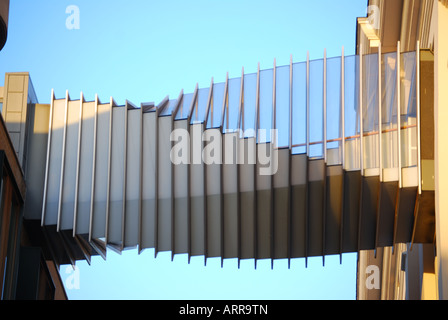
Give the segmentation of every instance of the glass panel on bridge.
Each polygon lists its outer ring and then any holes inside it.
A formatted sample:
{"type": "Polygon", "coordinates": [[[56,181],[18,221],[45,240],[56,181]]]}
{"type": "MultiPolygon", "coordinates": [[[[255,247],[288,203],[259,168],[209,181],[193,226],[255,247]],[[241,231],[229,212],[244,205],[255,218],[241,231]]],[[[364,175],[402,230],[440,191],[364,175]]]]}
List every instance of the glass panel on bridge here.
{"type": "Polygon", "coordinates": [[[326,106],[327,120],[326,124],[327,134],[327,164],[330,165],[342,164],[342,121],[341,98],[341,57],[336,57],[327,59],[326,94],[326,106]]]}
{"type": "Polygon", "coordinates": [[[209,114],[207,121],[207,128],[218,128],[221,126],[223,102],[225,90],[225,83],[215,83],[213,86],[213,93],[210,107],[209,114]]]}
{"type": "Polygon", "coordinates": [[[243,105],[241,117],[242,117],[241,121],[242,137],[255,137],[255,118],[256,102],[257,80],[257,75],[258,74],[254,73],[244,75],[243,96],[243,105]]]}
{"type": "Polygon", "coordinates": [[[288,64],[287,66],[276,67],[276,125],[275,127],[278,131],[277,140],[278,138],[277,145],[280,147],[289,147],[290,113],[290,67],[288,64]]]}
{"type": "Polygon", "coordinates": [[[306,62],[294,63],[293,66],[292,103],[292,123],[293,121],[292,130],[292,154],[306,154],[307,128],[307,112],[306,108],[307,98],[307,91],[306,93],[307,85],[306,73],[307,65],[306,62]]]}
{"type": "Polygon", "coordinates": [[[382,60],[382,141],[382,165],[384,169],[383,174],[383,179],[386,181],[394,181],[398,180],[398,175],[397,170],[390,170],[398,167],[397,128],[397,87],[396,83],[397,79],[397,56],[396,52],[384,54],[382,60]]]}
{"type": "Polygon", "coordinates": [[[241,78],[233,78],[229,79],[228,86],[228,94],[225,112],[224,115],[224,119],[223,132],[232,132],[238,130],[238,115],[240,99],[240,94],[241,78]]]}
{"type": "Polygon", "coordinates": [[[363,67],[362,82],[363,86],[362,91],[362,107],[363,129],[363,167],[365,170],[363,174],[366,176],[378,176],[379,174],[378,168],[379,168],[379,126],[378,120],[379,116],[379,103],[378,94],[379,90],[378,81],[379,72],[378,59],[378,54],[363,55],[363,67]]]}
{"type": "Polygon", "coordinates": [[[310,127],[308,131],[310,136],[309,139],[310,144],[309,157],[314,158],[321,158],[324,156],[323,145],[323,80],[324,68],[323,59],[310,61],[309,98],[309,119],[310,127]]]}
{"type": "Polygon", "coordinates": [[[273,69],[269,69],[265,70],[260,70],[260,90],[259,123],[259,129],[264,130],[260,132],[257,143],[265,143],[271,141],[270,131],[273,127],[272,122],[273,104],[273,69]]]}
{"type": "Polygon", "coordinates": [[[360,169],[360,155],[359,151],[360,146],[359,131],[359,118],[358,114],[359,102],[359,80],[358,76],[359,64],[359,56],[349,56],[345,58],[345,66],[344,75],[345,81],[344,85],[345,117],[345,169],[349,171],[360,169]]]}

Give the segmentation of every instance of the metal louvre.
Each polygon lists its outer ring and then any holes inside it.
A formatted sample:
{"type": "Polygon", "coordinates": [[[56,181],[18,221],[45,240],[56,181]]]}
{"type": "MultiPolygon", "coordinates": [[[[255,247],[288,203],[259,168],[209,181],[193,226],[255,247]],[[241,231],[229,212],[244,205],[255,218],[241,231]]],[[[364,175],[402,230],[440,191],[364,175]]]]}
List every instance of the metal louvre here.
{"type": "Polygon", "coordinates": [[[94,239],[105,238],[105,228],[107,209],[107,189],[109,173],[108,159],[109,151],[110,122],[112,110],[111,102],[103,104],[99,103],[98,108],[96,137],[95,162],[95,173],[93,177],[94,181],[93,192],[93,209],[91,219],[91,225],[90,240],[94,239]]]}
{"type": "Polygon", "coordinates": [[[55,100],[53,95],[50,107],[50,115],[48,140],[47,157],[44,194],[42,209],[42,225],[57,225],[58,210],[60,174],[62,159],[62,147],[64,120],[65,100],[55,100]]]}
{"type": "MultiPolygon", "coordinates": [[[[42,189],[42,226],[56,226],[58,231],[85,239],[103,256],[107,247],[120,251],[127,248],[154,249],[155,254],[168,250],[173,255],[204,256],[205,264],[208,258],[240,259],[270,260],[301,258],[339,254],[377,248],[412,239],[414,210],[417,206],[420,168],[412,164],[414,131],[404,134],[408,143],[400,144],[400,131],[419,126],[414,114],[400,107],[400,76],[390,71],[393,64],[406,76],[409,64],[401,68],[398,50],[394,61],[391,55],[360,56],[328,58],[295,64],[279,67],[248,74],[217,84],[211,81],[209,88],[197,89],[191,94],[181,93],[176,101],[166,98],[158,105],[144,103],[138,108],[128,101],[122,106],[117,106],[111,97],[110,103],[101,103],[97,96],[95,101],[71,100],[67,91],[65,99],[55,99],[53,92],[50,106],[45,177],[42,189]],[[395,91],[385,84],[394,77],[395,91]]],[[[406,88],[408,96],[413,89],[406,88]]]]}
{"type": "Polygon", "coordinates": [[[206,255],[206,210],[205,177],[205,168],[201,158],[203,147],[202,135],[204,130],[202,123],[190,125],[191,150],[190,153],[191,157],[190,172],[190,186],[191,224],[191,249],[190,254],[193,256],[199,256],[206,255]]]}
{"type": "MultiPolygon", "coordinates": [[[[189,253],[189,238],[190,234],[189,229],[189,217],[190,213],[189,208],[189,164],[185,160],[189,159],[190,153],[189,147],[184,149],[176,150],[171,154],[175,161],[174,170],[174,232],[175,236],[174,249],[174,254],[189,253]]],[[[176,130],[184,130],[182,132],[188,132],[188,120],[176,120],[174,123],[174,130],[173,138],[176,144],[180,139],[182,145],[187,144],[190,140],[182,141],[188,137],[178,134],[176,130]]]]}
{"type": "Polygon", "coordinates": [[[221,133],[219,129],[209,129],[204,132],[204,139],[207,144],[204,149],[204,160],[206,164],[205,168],[206,182],[206,189],[207,205],[206,209],[207,215],[207,241],[208,247],[207,249],[208,257],[221,257],[222,225],[222,211],[221,170],[222,148],[221,133]]]}
{"type": "Polygon", "coordinates": [[[66,204],[61,208],[61,212],[59,224],[59,230],[72,230],[73,228],[75,194],[77,158],[78,133],[80,126],[78,120],[77,122],[80,112],[80,105],[79,101],[70,101],[68,105],[66,135],[65,141],[66,145],[65,156],[65,170],[63,170],[63,178],[62,197],[61,201],[66,204]]]}
{"type": "Polygon", "coordinates": [[[156,252],[171,251],[172,247],[172,231],[171,227],[172,219],[172,212],[173,208],[172,203],[172,169],[170,157],[171,146],[170,137],[172,130],[172,115],[160,117],[158,119],[158,133],[157,142],[158,146],[156,155],[158,158],[157,162],[158,178],[157,184],[158,194],[156,201],[158,202],[157,207],[158,209],[156,213],[157,217],[157,246],[156,252]]]}
{"type": "Polygon", "coordinates": [[[155,248],[156,227],[157,193],[157,189],[156,185],[157,179],[157,159],[156,155],[157,125],[156,111],[148,109],[143,112],[143,141],[142,152],[143,156],[142,163],[142,214],[140,224],[140,243],[139,250],[151,248],[155,248]]]}
{"type": "Polygon", "coordinates": [[[249,137],[247,138],[239,139],[239,188],[240,218],[239,222],[240,226],[240,242],[241,240],[240,249],[241,250],[240,257],[242,259],[246,259],[255,258],[255,249],[254,236],[255,232],[253,223],[255,212],[255,179],[254,175],[255,157],[255,137],[249,137]]]}
{"type": "Polygon", "coordinates": [[[142,115],[141,108],[128,110],[128,123],[127,146],[126,172],[125,218],[124,222],[125,226],[124,247],[130,247],[138,245],[139,233],[139,218],[141,214],[141,173],[142,127],[142,115]]]}
{"type": "Polygon", "coordinates": [[[222,171],[223,169],[223,191],[224,239],[224,258],[234,258],[238,257],[239,250],[238,247],[239,237],[238,228],[239,224],[238,217],[239,207],[238,203],[239,193],[237,192],[238,188],[238,168],[237,159],[239,133],[223,133],[223,145],[224,147],[222,171]]]}
{"type": "Polygon", "coordinates": [[[79,142],[79,167],[77,179],[77,195],[75,209],[74,234],[88,234],[90,226],[90,219],[91,197],[92,183],[94,144],[94,129],[95,125],[94,121],[96,113],[97,102],[93,101],[94,102],[83,102],[82,108],[81,133],[79,142]]]}

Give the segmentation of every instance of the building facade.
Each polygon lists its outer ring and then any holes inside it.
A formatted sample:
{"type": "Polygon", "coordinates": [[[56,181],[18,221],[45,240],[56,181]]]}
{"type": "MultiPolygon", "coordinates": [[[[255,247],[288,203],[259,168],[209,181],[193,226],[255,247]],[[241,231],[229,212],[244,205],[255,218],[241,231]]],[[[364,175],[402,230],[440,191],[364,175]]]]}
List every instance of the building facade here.
{"type": "Polygon", "coordinates": [[[444,66],[446,62],[446,35],[447,27],[444,23],[447,12],[447,1],[369,1],[369,7],[382,18],[377,24],[376,31],[369,28],[367,22],[374,17],[358,19],[357,50],[369,53],[380,51],[384,53],[397,50],[397,41],[401,51],[417,51],[419,55],[419,78],[416,98],[420,104],[419,137],[420,144],[418,161],[420,182],[417,203],[414,213],[416,218],[413,228],[413,240],[389,247],[385,247],[378,251],[367,250],[359,252],[357,298],[363,299],[446,299],[446,278],[443,266],[445,247],[443,238],[444,202],[441,197],[443,182],[446,178],[443,174],[442,143],[444,133],[440,131],[444,105],[446,105],[446,98],[440,89],[440,85],[446,82],[447,70],[444,66]],[[381,275],[378,279],[380,285],[375,287],[369,286],[373,274],[369,266],[375,266],[381,275]]]}
{"type": "MultiPolygon", "coordinates": [[[[3,114],[0,121],[0,217],[0,276],[1,300],[25,299],[30,300],[63,300],[68,299],[58,271],[59,266],[50,250],[49,243],[41,229],[40,225],[24,219],[23,210],[26,197],[27,185],[24,173],[24,167],[26,156],[26,147],[27,142],[24,136],[19,137],[21,131],[25,131],[29,118],[21,118],[37,101],[32,83],[27,73],[7,75],[5,81],[5,86],[0,88],[0,107],[9,110],[7,114],[3,114]],[[3,119],[8,119],[8,125],[3,119]]],[[[0,0],[0,50],[4,47],[7,40],[7,35],[9,15],[9,0],[0,0]]]]}

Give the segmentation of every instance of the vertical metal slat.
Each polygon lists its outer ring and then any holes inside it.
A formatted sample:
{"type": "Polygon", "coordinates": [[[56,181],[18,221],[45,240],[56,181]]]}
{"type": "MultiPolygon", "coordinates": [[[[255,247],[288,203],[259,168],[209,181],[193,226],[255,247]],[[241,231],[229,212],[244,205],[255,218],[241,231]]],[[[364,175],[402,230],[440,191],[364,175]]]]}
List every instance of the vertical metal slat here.
{"type": "Polygon", "coordinates": [[[89,234],[89,242],[93,241],[92,240],[93,217],[94,211],[94,206],[95,184],[96,162],[97,131],[98,113],[98,106],[99,102],[98,95],[95,95],[95,107],[94,126],[93,149],[92,169],[91,196],[90,211],[89,234]]]}
{"type": "Polygon", "coordinates": [[[82,126],[82,119],[83,109],[84,97],[82,92],[81,91],[80,98],[80,107],[79,120],[78,118],[79,123],[78,140],[77,154],[76,171],[76,175],[74,203],[74,207],[73,230],[73,236],[75,237],[76,233],[77,221],[78,206],[79,184],[80,165],[81,153],[81,148],[82,126]]]}
{"type": "Polygon", "coordinates": [[[67,128],[68,107],[69,101],[70,100],[68,90],[66,92],[65,103],[64,126],[63,130],[62,153],[61,161],[60,176],[59,196],[58,203],[58,207],[57,216],[58,214],[57,223],[57,232],[59,232],[60,231],[61,223],[62,205],[64,177],[65,165],[65,156],[67,128]]]}
{"type": "Polygon", "coordinates": [[[55,98],[54,94],[54,90],[53,88],[51,92],[50,107],[50,114],[47,144],[46,163],[44,183],[42,210],[41,219],[41,226],[45,225],[46,206],[48,187],[48,180],[50,160],[51,143],[52,133],[52,129],[54,106],[54,102],[55,98]]]}

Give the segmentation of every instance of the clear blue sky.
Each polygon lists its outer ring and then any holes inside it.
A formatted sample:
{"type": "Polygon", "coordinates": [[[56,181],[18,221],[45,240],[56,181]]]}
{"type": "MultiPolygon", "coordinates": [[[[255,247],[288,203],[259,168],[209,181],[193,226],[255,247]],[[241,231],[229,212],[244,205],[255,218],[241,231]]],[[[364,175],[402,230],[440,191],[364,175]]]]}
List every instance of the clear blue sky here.
{"type": "MultiPolygon", "coordinates": [[[[58,99],[64,97],[67,89],[74,98],[82,91],[87,100],[93,100],[96,93],[105,102],[112,96],[120,105],[127,99],[136,104],[150,101],[159,102],[167,95],[176,98],[182,88],[186,93],[193,91],[197,82],[200,87],[208,87],[212,76],[216,82],[224,81],[227,71],[230,77],[238,77],[243,66],[246,72],[255,72],[259,61],[262,69],[272,67],[275,57],[278,65],[288,65],[291,53],[295,62],[305,60],[308,49],[312,59],[322,57],[326,47],[328,57],[339,56],[343,45],[347,55],[355,53],[356,17],[366,16],[367,0],[268,1],[228,0],[153,1],[143,0],[122,1],[114,0],[76,1],[56,0],[11,0],[8,43],[0,53],[0,73],[22,71],[29,71],[40,103],[49,103],[52,87],[58,99]],[[73,4],[80,8],[80,30],[66,29],[66,7],[73,4]]],[[[186,256],[176,256],[172,263],[170,253],[160,253],[156,260],[152,250],[145,251],[139,256],[134,249],[119,255],[109,251],[107,261],[95,256],[91,266],[81,261],[77,265],[80,271],[80,289],[67,290],[70,299],[354,299],[356,286],[356,255],[344,255],[343,263],[339,265],[339,256],[326,257],[326,266],[322,267],[322,258],[310,258],[307,270],[303,259],[294,260],[289,271],[286,261],[276,261],[274,270],[270,270],[270,262],[259,262],[258,269],[254,270],[253,261],[243,261],[240,270],[234,260],[225,261],[223,270],[219,260],[209,259],[207,267],[203,267],[203,258],[193,258],[189,266],[186,256]]],[[[64,280],[68,275],[63,265],[61,271],[64,280]]]]}

